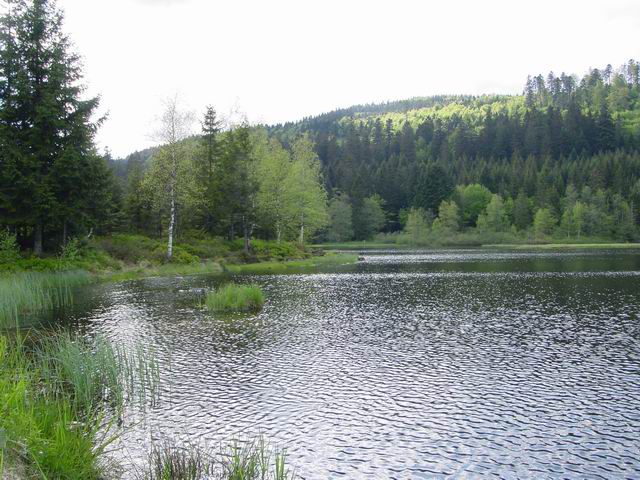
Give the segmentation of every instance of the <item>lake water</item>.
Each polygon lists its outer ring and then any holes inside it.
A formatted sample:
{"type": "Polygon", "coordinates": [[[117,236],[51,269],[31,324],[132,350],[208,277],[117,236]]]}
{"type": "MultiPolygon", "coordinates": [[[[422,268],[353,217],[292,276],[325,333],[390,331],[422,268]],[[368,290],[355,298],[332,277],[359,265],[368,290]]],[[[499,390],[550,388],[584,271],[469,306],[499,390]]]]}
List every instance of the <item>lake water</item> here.
{"type": "Polygon", "coordinates": [[[142,417],[133,411],[117,457],[128,462],[142,462],[151,441],[168,440],[214,446],[263,434],[272,442],[287,449],[289,461],[305,479],[475,478],[482,475],[500,478],[640,478],[640,251],[608,251],[511,253],[471,250],[420,251],[368,251],[357,265],[335,267],[318,273],[271,276],[237,276],[234,281],[259,283],[268,299],[260,315],[216,316],[197,308],[198,290],[220,284],[220,277],[162,278],[92,286],[83,291],[69,317],[80,328],[124,344],[142,343],[155,350],[162,365],[162,400],[142,417]]]}

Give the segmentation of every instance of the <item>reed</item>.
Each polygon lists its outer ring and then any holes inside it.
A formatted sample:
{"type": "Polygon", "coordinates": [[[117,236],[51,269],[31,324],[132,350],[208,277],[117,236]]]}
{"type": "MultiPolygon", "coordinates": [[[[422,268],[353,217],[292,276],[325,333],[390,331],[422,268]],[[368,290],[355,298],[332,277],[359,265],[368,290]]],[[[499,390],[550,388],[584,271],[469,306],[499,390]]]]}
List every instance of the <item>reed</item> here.
{"type": "Polygon", "coordinates": [[[126,401],[142,398],[146,400],[158,394],[158,364],[150,353],[140,349],[130,353],[100,337],[92,341],[64,332],[55,335],[30,337],[28,341],[19,335],[12,337],[0,336],[0,432],[4,432],[7,438],[5,448],[0,450],[3,458],[20,459],[38,478],[70,478],[95,479],[105,477],[99,459],[107,447],[118,436],[111,434],[112,427],[120,417],[126,401]]]}
{"type": "Polygon", "coordinates": [[[205,300],[205,305],[210,311],[217,312],[239,312],[256,311],[261,309],[264,303],[264,294],[258,285],[246,285],[226,284],[218,289],[208,293],[205,300]]]}
{"type": "Polygon", "coordinates": [[[297,478],[297,474],[286,465],[286,452],[271,447],[264,437],[260,437],[254,441],[242,443],[236,442],[221,449],[217,455],[194,446],[178,447],[167,443],[152,447],[149,457],[149,464],[146,470],[138,477],[145,480],[199,480],[205,478],[217,478],[223,480],[292,480],[297,478]]]}
{"type": "Polygon", "coordinates": [[[0,328],[10,328],[19,327],[22,319],[31,315],[36,315],[53,308],[70,305],[73,300],[72,291],[74,287],[92,282],[91,275],[83,271],[74,271],[72,272],[23,272],[0,277],[0,328]]]}

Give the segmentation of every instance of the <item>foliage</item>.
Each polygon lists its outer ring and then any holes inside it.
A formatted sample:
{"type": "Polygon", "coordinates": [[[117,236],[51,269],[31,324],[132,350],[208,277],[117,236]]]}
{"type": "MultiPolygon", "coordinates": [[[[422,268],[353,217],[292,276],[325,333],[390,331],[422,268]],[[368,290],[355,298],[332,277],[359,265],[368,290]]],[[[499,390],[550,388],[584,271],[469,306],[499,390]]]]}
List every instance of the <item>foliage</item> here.
{"type": "Polygon", "coordinates": [[[28,2],[12,2],[0,20],[0,107],[0,216],[4,225],[11,225],[21,232],[28,232],[35,254],[41,254],[47,236],[61,235],[63,242],[68,231],[82,232],[92,229],[108,229],[112,222],[110,218],[117,207],[113,179],[104,159],[94,152],[93,138],[98,125],[91,120],[98,105],[98,98],[83,99],[82,73],[79,57],[71,51],[71,43],[62,30],[62,14],[52,1],[40,0],[28,2]]]}
{"type": "Polygon", "coordinates": [[[0,277],[0,329],[19,325],[29,317],[45,312],[53,308],[59,308],[70,304],[72,300],[72,291],[74,287],[88,283],[93,279],[85,272],[80,271],[76,272],[64,272],[42,273],[38,272],[18,273],[7,276],[0,277]]]}
{"type": "Polygon", "coordinates": [[[7,230],[0,230],[0,264],[8,264],[16,261],[20,259],[20,252],[19,247],[17,243],[17,239],[16,235],[11,233],[7,230]]]}
{"type": "Polygon", "coordinates": [[[192,446],[177,447],[167,443],[157,446],[153,446],[150,453],[149,466],[142,476],[143,480],[198,480],[204,478],[219,478],[223,480],[287,480],[297,478],[296,474],[286,466],[286,452],[272,449],[261,435],[256,441],[240,443],[236,442],[222,450],[217,456],[200,448],[192,446]]]}
{"type": "Polygon", "coordinates": [[[344,195],[337,194],[329,201],[329,214],[330,222],[326,237],[329,242],[341,242],[351,240],[354,236],[354,231],[352,218],[353,212],[351,204],[348,197],[344,195]]]}
{"type": "Polygon", "coordinates": [[[99,479],[105,476],[100,458],[113,438],[110,434],[111,422],[105,422],[107,409],[118,412],[125,397],[142,396],[138,391],[149,391],[150,396],[157,396],[157,366],[152,356],[139,349],[134,357],[100,338],[91,342],[61,331],[58,335],[31,337],[27,340],[19,335],[11,337],[0,335],[0,429],[7,437],[5,451],[10,458],[20,458],[34,476],[45,478],[99,479]]]}
{"type": "Polygon", "coordinates": [[[215,312],[232,312],[255,311],[260,310],[264,303],[264,294],[258,285],[243,285],[228,284],[208,293],[205,300],[205,304],[208,310],[215,312]]]}
{"type": "Polygon", "coordinates": [[[549,235],[553,232],[557,222],[552,212],[547,208],[540,208],[536,213],[534,217],[533,230],[534,228],[535,235],[538,240],[543,239],[548,235],[549,235]]]}
{"type": "Polygon", "coordinates": [[[386,221],[386,215],[383,206],[383,199],[378,195],[373,195],[370,197],[364,198],[353,211],[353,218],[354,230],[356,239],[370,239],[382,229],[386,221]]]}

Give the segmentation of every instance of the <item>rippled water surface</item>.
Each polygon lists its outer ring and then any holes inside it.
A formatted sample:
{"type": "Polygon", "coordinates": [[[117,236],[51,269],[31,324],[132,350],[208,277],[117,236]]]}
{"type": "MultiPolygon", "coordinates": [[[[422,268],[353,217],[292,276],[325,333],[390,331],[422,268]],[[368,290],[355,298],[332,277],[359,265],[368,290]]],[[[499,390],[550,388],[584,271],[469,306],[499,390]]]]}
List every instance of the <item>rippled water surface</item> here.
{"type": "Polygon", "coordinates": [[[219,284],[220,277],[191,277],[152,279],[88,287],[71,317],[80,327],[124,343],[143,342],[156,350],[163,365],[163,397],[139,425],[127,429],[120,457],[141,462],[152,438],[216,445],[234,438],[250,438],[260,433],[287,449],[290,462],[305,479],[344,478],[474,478],[482,475],[506,478],[639,478],[640,470],[640,253],[636,251],[601,251],[550,253],[508,253],[477,251],[404,252],[376,251],[363,253],[364,262],[313,274],[237,277],[235,281],[260,283],[268,300],[259,316],[214,316],[197,307],[199,290],[219,284]]]}

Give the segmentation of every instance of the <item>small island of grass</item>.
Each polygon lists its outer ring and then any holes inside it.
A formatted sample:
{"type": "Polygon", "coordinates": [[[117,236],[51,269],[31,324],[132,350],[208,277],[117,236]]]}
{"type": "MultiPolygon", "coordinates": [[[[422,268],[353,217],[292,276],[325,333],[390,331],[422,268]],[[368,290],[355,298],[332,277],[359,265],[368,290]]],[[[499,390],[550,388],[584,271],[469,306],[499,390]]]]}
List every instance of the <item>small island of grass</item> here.
{"type": "Polygon", "coordinates": [[[227,284],[215,290],[208,293],[205,300],[205,305],[208,310],[214,312],[244,312],[259,311],[264,304],[264,294],[258,285],[245,285],[227,284]]]}

